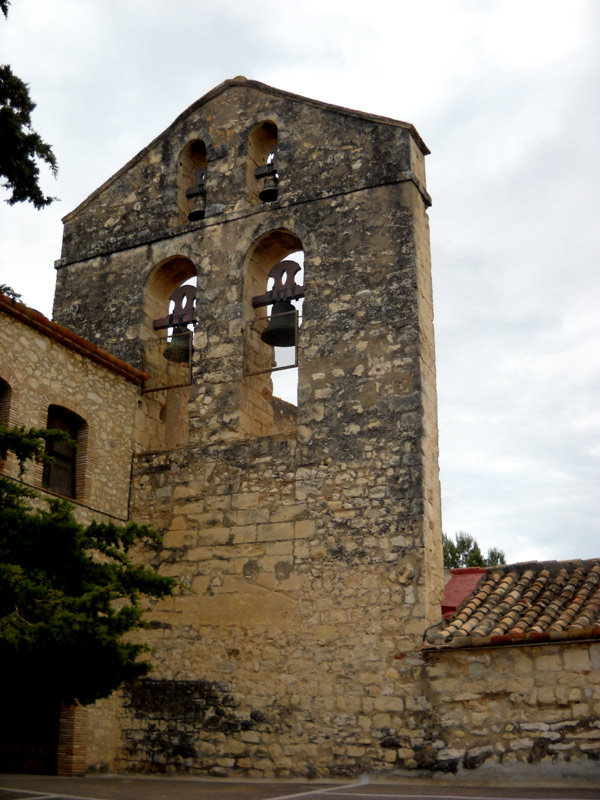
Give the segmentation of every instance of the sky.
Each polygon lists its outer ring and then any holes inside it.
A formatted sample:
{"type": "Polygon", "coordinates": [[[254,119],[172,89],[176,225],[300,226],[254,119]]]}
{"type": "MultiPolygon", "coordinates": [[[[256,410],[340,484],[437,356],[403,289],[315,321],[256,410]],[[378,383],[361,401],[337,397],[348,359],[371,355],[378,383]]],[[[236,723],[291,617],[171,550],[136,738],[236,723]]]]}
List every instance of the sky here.
{"type": "Polygon", "coordinates": [[[57,179],[42,169],[42,188],[60,199],[43,211],[0,203],[0,280],[22,294],[23,301],[50,316],[62,231],[61,219],[165,128],[194,101],[226,79],[240,75],[316,99],[413,123],[431,150],[427,160],[436,334],[443,528],[450,536],[461,529],[476,537],[484,551],[493,546],[503,549],[509,561],[600,557],[600,3],[593,0],[370,0],[221,1],[213,4],[185,0],[12,0],[8,20],[0,19],[0,60],[31,86],[34,129],[52,145],[60,167],[57,179]]]}

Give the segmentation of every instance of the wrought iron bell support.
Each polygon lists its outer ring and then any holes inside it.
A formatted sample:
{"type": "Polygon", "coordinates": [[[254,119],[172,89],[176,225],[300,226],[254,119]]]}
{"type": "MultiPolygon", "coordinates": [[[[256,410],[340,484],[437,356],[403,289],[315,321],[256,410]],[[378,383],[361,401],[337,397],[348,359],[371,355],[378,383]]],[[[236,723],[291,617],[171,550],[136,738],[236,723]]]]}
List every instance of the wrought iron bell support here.
{"type": "Polygon", "coordinates": [[[269,272],[268,277],[274,279],[273,288],[267,293],[252,298],[252,305],[256,308],[273,304],[272,312],[268,324],[261,333],[262,341],[274,347],[290,347],[296,345],[297,325],[297,319],[296,310],[291,301],[304,297],[304,287],[295,283],[295,275],[302,268],[296,262],[285,260],[275,265],[269,272]],[[283,275],[287,276],[284,283],[283,275]]]}
{"type": "Polygon", "coordinates": [[[191,332],[186,325],[195,322],[195,309],[196,287],[192,285],[181,285],[175,289],[170,298],[170,302],[173,302],[173,311],[165,317],[154,320],[153,325],[154,331],[172,327],[173,331],[171,339],[166,346],[163,355],[167,360],[178,363],[185,363],[190,361],[191,355],[191,332]]]}

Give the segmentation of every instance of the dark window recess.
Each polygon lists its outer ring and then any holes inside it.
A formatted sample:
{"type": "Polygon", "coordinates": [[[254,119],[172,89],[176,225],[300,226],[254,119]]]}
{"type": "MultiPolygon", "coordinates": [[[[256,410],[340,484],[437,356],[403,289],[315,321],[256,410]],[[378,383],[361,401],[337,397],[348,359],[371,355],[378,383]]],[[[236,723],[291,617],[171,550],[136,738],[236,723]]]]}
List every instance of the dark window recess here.
{"type": "MultiPolygon", "coordinates": [[[[46,452],[53,457],[54,462],[44,464],[42,484],[44,488],[68,497],[76,497],[76,483],[77,451],[74,446],[63,442],[48,442],[46,452]]],[[[76,415],[63,408],[56,406],[49,406],[47,428],[66,431],[73,440],[77,441],[78,433],[82,425],[82,420],[76,415]]]]}
{"type": "Polygon", "coordinates": [[[9,420],[11,397],[11,389],[9,384],[0,377],[0,421],[8,426],[9,420]]]}
{"type": "MultiPolygon", "coordinates": [[[[11,389],[9,384],[0,377],[0,423],[8,426],[10,418],[11,394],[11,389]]],[[[3,472],[6,462],[0,455],[0,472],[3,472]]]]}

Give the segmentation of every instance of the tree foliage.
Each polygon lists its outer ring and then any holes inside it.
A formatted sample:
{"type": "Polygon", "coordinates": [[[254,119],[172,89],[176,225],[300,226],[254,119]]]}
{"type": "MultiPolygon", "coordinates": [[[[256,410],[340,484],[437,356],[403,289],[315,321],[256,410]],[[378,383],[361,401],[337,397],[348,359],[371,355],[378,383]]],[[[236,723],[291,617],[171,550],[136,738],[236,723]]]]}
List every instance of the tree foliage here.
{"type": "MultiPolygon", "coordinates": [[[[19,466],[19,473],[22,477],[27,461],[34,461],[40,463],[45,460],[50,460],[46,455],[46,446],[53,441],[64,441],[75,445],[65,431],[53,429],[26,429],[22,427],[9,427],[0,422],[0,457],[5,460],[10,452],[16,456],[19,466]]],[[[1,477],[0,481],[5,481],[1,477]]]]}
{"type": "MultiPolygon", "coordinates": [[[[32,128],[31,115],[36,106],[30,98],[28,85],[14,74],[9,65],[1,65],[0,70],[0,158],[0,174],[4,179],[3,186],[13,193],[6,201],[12,205],[18,202],[29,201],[39,209],[51,203],[55,198],[45,195],[39,187],[39,161],[45,162],[56,176],[57,162],[51,147],[32,128]]],[[[0,9],[6,18],[8,12],[9,0],[0,0],[0,9]]]]}
{"type": "MultiPolygon", "coordinates": [[[[124,635],[143,626],[141,601],[143,597],[161,598],[172,594],[174,579],[159,576],[152,568],[133,563],[130,550],[140,544],[155,546],[161,541],[159,535],[147,527],[130,524],[123,527],[103,522],[93,522],[86,526],[75,521],[72,505],[60,498],[46,499],[16,481],[0,476],[0,659],[5,686],[37,691],[67,703],[88,704],[147,673],[151,665],[140,658],[148,646],[126,640],[124,635]],[[36,508],[30,500],[36,497],[36,508]]],[[[0,453],[17,452],[21,464],[31,458],[44,460],[45,441],[60,432],[12,429],[0,424],[0,453]]]]}
{"type": "Polygon", "coordinates": [[[444,533],[442,535],[444,568],[497,566],[506,564],[504,552],[497,548],[490,548],[485,558],[475,538],[464,531],[455,532],[454,541],[444,533]]]}
{"type": "Polygon", "coordinates": [[[21,295],[15,291],[9,286],[6,284],[0,284],[0,293],[3,294],[13,300],[13,302],[17,302],[21,301],[21,295]]]}

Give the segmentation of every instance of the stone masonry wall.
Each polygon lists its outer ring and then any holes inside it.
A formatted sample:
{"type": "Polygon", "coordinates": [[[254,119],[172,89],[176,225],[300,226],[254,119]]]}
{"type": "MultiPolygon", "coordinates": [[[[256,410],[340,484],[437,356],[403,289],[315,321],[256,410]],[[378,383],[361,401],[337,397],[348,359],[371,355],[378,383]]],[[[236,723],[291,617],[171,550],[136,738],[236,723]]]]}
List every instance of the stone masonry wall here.
{"type": "Polygon", "coordinates": [[[196,324],[189,404],[189,440],[171,448],[160,430],[159,398],[154,401],[155,440],[146,416],[146,452],[136,452],[131,492],[131,516],[165,531],[164,549],[154,556],[154,566],[182,581],[177,597],[147,608],[155,667],[151,679],[125,697],[120,719],[122,746],[116,755],[106,726],[108,705],[100,704],[90,715],[92,765],[141,770],[183,769],[252,774],[341,774],[387,766],[389,726],[381,722],[391,707],[411,730],[419,730],[425,688],[401,678],[395,655],[418,651],[424,629],[439,620],[442,585],[433,319],[422,143],[411,126],[341,110],[237,80],[203,99],[66,219],[63,259],[59,263],[55,313],[60,321],[118,355],[139,363],[147,286],[160,269],[168,277],[169,264],[192,264],[197,274],[196,324]],[[270,429],[269,413],[254,426],[245,368],[244,332],[255,314],[251,303],[272,265],[299,249],[304,252],[306,294],[298,343],[299,378],[297,420],[270,429]],[[275,203],[255,205],[246,183],[248,132],[265,119],[276,124],[281,193],[275,203]],[[197,137],[207,144],[207,215],[204,221],[181,226],[177,202],[177,154],[197,137]]]}
{"type": "MultiPolygon", "coordinates": [[[[435,403],[414,389],[428,385],[433,371],[432,338],[421,338],[416,306],[405,299],[419,284],[410,244],[413,218],[386,188],[371,201],[389,228],[389,250],[366,271],[350,269],[354,258],[360,264],[370,253],[358,234],[349,255],[336,254],[327,232],[351,227],[350,210],[342,199],[319,216],[319,237],[304,235],[307,286],[315,286],[315,298],[307,297],[299,347],[300,373],[297,434],[247,439],[240,431],[237,408],[243,384],[239,320],[229,321],[239,306],[231,291],[231,310],[201,299],[224,295],[239,257],[235,254],[263,232],[234,225],[214,235],[223,251],[217,264],[205,256],[199,276],[200,327],[195,369],[203,377],[192,385],[190,447],[136,457],[131,513],[166,530],[164,549],[154,563],[166,574],[176,575],[190,590],[150,611],[156,667],[143,695],[134,694],[125,709],[123,750],[117,764],[128,769],[185,769],[258,774],[341,774],[388,765],[388,727],[380,721],[391,706],[415,732],[422,721],[417,711],[427,701],[413,683],[402,685],[393,655],[418,647],[421,632],[439,615],[439,586],[435,582],[439,519],[436,523],[435,422],[425,431],[423,402],[435,403]],[[406,237],[406,263],[390,270],[384,256],[393,253],[393,237],[406,237]],[[357,311],[353,292],[367,291],[374,302],[357,311]],[[343,293],[330,289],[337,273],[348,277],[343,293]],[[190,710],[181,718],[182,697],[189,700],[190,710]]],[[[270,215],[282,227],[300,229],[289,213],[270,215]]]]}
{"type": "MultiPolygon", "coordinates": [[[[272,89],[250,81],[235,79],[216,94],[212,92],[185,112],[162,134],[78,208],[65,217],[62,259],[57,262],[58,272],[54,316],[61,323],[137,366],[141,355],[137,343],[145,288],[149,274],[163,258],[180,254],[196,263],[216,256],[204,247],[204,240],[227,235],[230,221],[247,219],[247,226],[264,224],[265,212],[324,199],[335,214],[336,199],[357,191],[355,202],[357,212],[370,216],[368,197],[360,194],[367,189],[410,181],[424,193],[424,146],[413,126],[332,107],[272,89]],[[274,120],[278,130],[277,163],[280,176],[278,203],[255,205],[247,199],[248,136],[254,125],[265,120],[274,120]],[[176,199],[178,189],[179,155],[188,142],[201,138],[207,145],[207,199],[206,220],[181,225],[176,199]]],[[[356,230],[339,225],[335,235],[341,248],[356,240],[356,230]]],[[[222,247],[217,257],[231,255],[231,245],[222,247]]],[[[199,293],[198,299],[210,300],[199,293]]]]}
{"type": "MultiPolygon", "coordinates": [[[[248,199],[247,166],[250,133],[257,124],[268,120],[278,125],[277,164],[279,175],[279,201],[292,204],[373,186],[396,182],[401,175],[410,173],[424,188],[425,180],[423,153],[429,152],[412,125],[324,104],[271,88],[257,82],[240,78],[228,81],[199,100],[179,116],[174,123],[64,219],[65,224],[61,265],[100,253],[110,253],[148,241],[161,239],[184,230],[198,230],[198,224],[180,225],[177,198],[180,153],[190,141],[203,140],[207,149],[206,187],[207,193],[207,218],[218,218],[224,214],[245,214],[263,205],[248,199]]],[[[68,311],[60,292],[55,313],[78,315],[77,310],[68,311]]]]}
{"type": "MultiPolygon", "coordinates": [[[[585,761],[600,762],[600,643],[573,642],[568,644],[443,651],[427,655],[424,670],[432,710],[432,721],[437,731],[437,740],[431,742],[430,757],[436,768],[454,772],[459,768],[473,769],[483,764],[558,763],[585,761]]],[[[396,740],[398,764],[410,767],[417,763],[419,751],[412,746],[410,738],[399,733],[396,740]]]]}
{"type": "Polygon", "coordinates": [[[247,697],[239,681],[239,667],[244,656],[239,645],[248,645],[248,636],[241,626],[228,632],[225,642],[207,627],[204,631],[221,662],[219,680],[149,679],[125,695],[121,755],[111,766],[145,772],[207,772],[215,776],[240,773],[263,777],[316,776],[356,776],[359,772],[426,775],[438,772],[468,776],[480,767],[501,768],[507,776],[521,766],[539,764],[563,774],[566,767],[587,766],[590,777],[600,759],[600,644],[587,642],[529,647],[491,648],[485,652],[465,651],[388,653],[385,669],[373,663],[359,675],[359,690],[321,680],[334,665],[337,646],[306,653],[297,647],[290,650],[290,660],[307,671],[322,708],[317,716],[291,675],[278,674],[274,668],[279,642],[266,631],[252,641],[252,667],[261,677],[262,689],[247,697]]]}
{"type": "Polygon", "coordinates": [[[67,217],[54,306],[57,319],[113,353],[140,365],[152,326],[147,303],[150,284],[156,296],[197,272],[197,300],[191,387],[145,393],[137,407],[130,509],[133,518],[164,531],[164,548],[153,555],[153,566],[181,581],[175,597],[147,606],[153,669],[149,679],[89,709],[87,768],[264,776],[336,776],[399,770],[457,772],[481,765],[598,759],[598,644],[576,643],[466,651],[423,651],[422,633],[440,618],[442,579],[433,317],[423,143],[410,125],[333,107],[238,78],[223,84],[184,112],[168,129],[67,217]],[[244,332],[254,318],[251,300],[272,264],[301,249],[304,253],[306,294],[298,343],[299,380],[297,414],[271,404],[269,378],[247,378],[244,332]],[[206,219],[187,224],[181,209],[181,153],[200,139],[206,147],[206,219]],[[249,151],[250,133],[266,122],[271,143],[276,136],[279,195],[276,203],[260,204],[249,151]]]}

